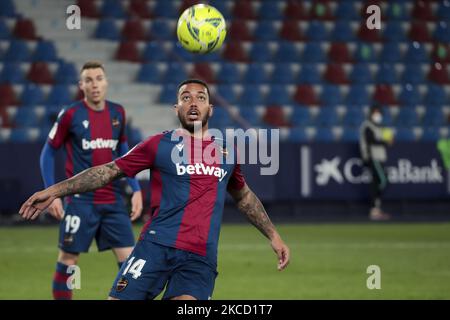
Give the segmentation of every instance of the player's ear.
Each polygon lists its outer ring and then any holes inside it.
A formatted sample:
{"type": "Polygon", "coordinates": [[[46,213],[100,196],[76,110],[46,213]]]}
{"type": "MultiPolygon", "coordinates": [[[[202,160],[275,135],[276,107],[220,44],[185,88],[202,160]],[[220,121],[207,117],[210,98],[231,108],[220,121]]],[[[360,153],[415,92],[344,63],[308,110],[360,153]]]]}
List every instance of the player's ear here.
{"type": "Polygon", "coordinates": [[[178,104],[174,104],[173,106],[175,114],[178,116],[178,104]]]}
{"type": "Polygon", "coordinates": [[[210,107],[209,110],[209,117],[211,117],[213,115],[214,111],[214,107],[211,103],[209,106],[210,107]]]}

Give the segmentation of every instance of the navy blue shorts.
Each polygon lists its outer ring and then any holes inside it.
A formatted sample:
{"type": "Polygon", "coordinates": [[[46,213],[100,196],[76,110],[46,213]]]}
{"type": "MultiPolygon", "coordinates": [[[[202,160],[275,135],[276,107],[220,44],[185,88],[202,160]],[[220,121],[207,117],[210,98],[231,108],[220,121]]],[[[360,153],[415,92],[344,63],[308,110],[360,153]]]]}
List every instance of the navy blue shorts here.
{"type": "Polygon", "coordinates": [[[73,253],[88,252],[94,238],[96,239],[98,250],[102,251],[114,248],[133,247],[135,242],[129,215],[124,205],[116,203],[114,204],[96,204],[76,203],[72,202],[65,206],[65,214],[63,219],[60,224],[59,241],[59,248],[66,252],[73,253]]]}
{"type": "Polygon", "coordinates": [[[197,254],[182,250],[165,246],[145,240],[140,240],[137,244],[125,263],[122,266],[115,280],[110,293],[111,297],[124,300],[142,300],[153,299],[161,293],[166,288],[162,299],[169,299],[173,297],[184,295],[190,295],[199,300],[206,300],[211,299],[217,274],[215,265],[210,263],[206,258],[197,254]]]}

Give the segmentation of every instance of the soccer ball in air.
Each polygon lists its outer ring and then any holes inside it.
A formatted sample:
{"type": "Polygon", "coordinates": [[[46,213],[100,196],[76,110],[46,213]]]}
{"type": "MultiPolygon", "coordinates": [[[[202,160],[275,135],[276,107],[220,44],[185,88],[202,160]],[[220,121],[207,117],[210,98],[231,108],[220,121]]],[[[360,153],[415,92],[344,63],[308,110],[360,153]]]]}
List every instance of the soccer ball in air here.
{"type": "Polygon", "coordinates": [[[186,9],[179,18],[177,26],[177,37],[182,46],[187,50],[194,53],[208,53],[219,49],[222,45],[226,35],[226,26],[225,19],[219,11],[213,7],[205,4],[197,4],[186,9]]]}

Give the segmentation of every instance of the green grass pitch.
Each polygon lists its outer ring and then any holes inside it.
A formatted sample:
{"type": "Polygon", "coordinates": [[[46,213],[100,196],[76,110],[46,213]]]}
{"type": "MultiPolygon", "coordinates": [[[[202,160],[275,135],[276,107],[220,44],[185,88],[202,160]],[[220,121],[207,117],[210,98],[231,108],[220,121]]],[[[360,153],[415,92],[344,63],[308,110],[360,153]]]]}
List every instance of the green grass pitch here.
{"type": "MultiPolygon", "coordinates": [[[[278,229],[291,249],[291,265],[283,272],[276,271],[276,258],[267,240],[251,225],[223,225],[219,249],[219,271],[213,299],[450,299],[450,223],[429,224],[301,224],[279,225],[278,229]],[[366,271],[369,265],[378,265],[381,270],[381,289],[367,289],[366,282],[369,275],[366,271]]],[[[0,272],[2,279],[0,286],[0,299],[51,299],[51,282],[57,254],[57,226],[46,227],[0,227],[0,272]]],[[[81,274],[81,289],[74,292],[74,299],[105,299],[118,269],[111,252],[98,253],[94,244],[89,254],[82,255],[80,260],[81,274]]],[[[140,229],[138,225],[135,230],[137,235],[140,229]]]]}

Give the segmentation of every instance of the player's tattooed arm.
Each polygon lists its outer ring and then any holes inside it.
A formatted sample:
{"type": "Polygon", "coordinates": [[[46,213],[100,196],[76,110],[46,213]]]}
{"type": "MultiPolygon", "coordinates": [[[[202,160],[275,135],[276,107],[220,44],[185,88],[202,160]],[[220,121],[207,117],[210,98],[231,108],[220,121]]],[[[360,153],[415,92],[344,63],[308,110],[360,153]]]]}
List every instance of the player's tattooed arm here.
{"type": "Polygon", "coordinates": [[[286,268],[290,260],[290,251],[288,246],[284,242],[269,218],[261,202],[248,186],[245,183],[245,186],[239,190],[234,190],[230,189],[229,192],[236,202],[239,209],[262,234],[269,238],[272,247],[278,258],[278,265],[277,267],[280,271],[286,268]]]}
{"type": "Polygon", "coordinates": [[[264,207],[259,199],[250,188],[246,185],[239,190],[229,190],[230,195],[232,196],[236,203],[238,208],[241,212],[245,214],[248,219],[258,230],[268,238],[271,239],[276,235],[278,235],[275,228],[265,210],[264,207]]]}
{"type": "Polygon", "coordinates": [[[114,162],[112,162],[94,167],[87,169],[73,177],[55,185],[55,191],[58,197],[62,197],[68,195],[78,193],[82,193],[92,191],[102,187],[114,180],[123,177],[124,173],[120,169],[114,162]]]}
{"type": "Polygon", "coordinates": [[[69,179],[65,180],[46,189],[33,194],[22,206],[18,213],[25,219],[35,219],[51,204],[54,199],[73,194],[92,191],[104,186],[114,180],[124,176],[124,174],[114,162],[110,162],[110,163],[90,168],[69,179]]]}

